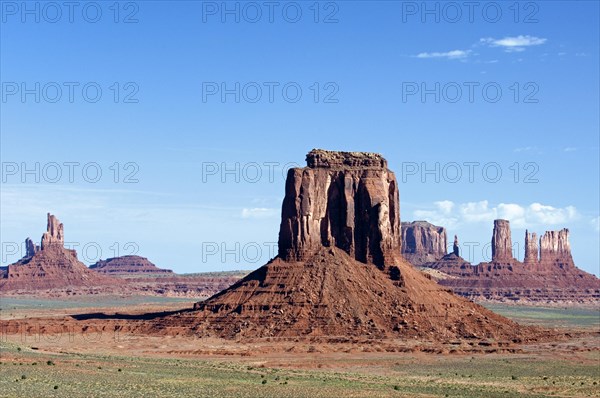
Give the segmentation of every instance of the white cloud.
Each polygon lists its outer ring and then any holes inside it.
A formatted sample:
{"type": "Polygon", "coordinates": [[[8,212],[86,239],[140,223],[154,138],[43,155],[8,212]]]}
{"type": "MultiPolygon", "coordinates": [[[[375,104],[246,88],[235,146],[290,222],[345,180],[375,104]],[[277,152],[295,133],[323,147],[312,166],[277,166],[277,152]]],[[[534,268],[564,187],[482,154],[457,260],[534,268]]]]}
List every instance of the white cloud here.
{"type": "Polygon", "coordinates": [[[564,152],[573,152],[577,150],[577,148],[575,147],[565,147],[564,150],[564,152]]]}
{"type": "Polygon", "coordinates": [[[574,206],[568,206],[564,208],[558,208],[538,203],[532,203],[527,209],[527,219],[541,224],[548,224],[552,225],[561,224],[571,221],[577,218],[578,214],[574,206]]]}
{"type": "Polygon", "coordinates": [[[242,218],[248,219],[253,218],[253,219],[262,218],[268,218],[273,217],[278,215],[278,210],[270,208],[243,208],[241,214],[242,218]]]}
{"type": "Polygon", "coordinates": [[[457,59],[463,59],[469,56],[472,50],[453,50],[446,52],[423,52],[416,55],[416,58],[436,58],[457,59]]]}
{"type": "Polygon", "coordinates": [[[488,206],[489,205],[487,200],[476,202],[470,202],[460,205],[459,210],[461,216],[463,221],[470,222],[488,222],[494,220],[496,217],[496,210],[492,208],[491,210],[488,206]]]}
{"type": "Polygon", "coordinates": [[[513,226],[518,227],[526,227],[526,209],[521,206],[517,204],[510,204],[500,203],[497,208],[497,212],[498,218],[510,220],[513,226]]]}
{"type": "Polygon", "coordinates": [[[533,36],[525,35],[518,35],[520,36],[509,37],[505,37],[501,39],[488,38],[484,38],[480,39],[480,43],[488,45],[491,47],[500,47],[504,48],[508,52],[521,52],[525,50],[525,47],[541,45],[545,43],[548,40],[545,38],[541,38],[533,36]]]}
{"type": "Polygon", "coordinates": [[[501,203],[496,206],[491,206],[487,200],[458,204],[446,200],[433,203],[435,209],[417,210],[413,212],[414,220],[423,219],[434,224],[451,228],[461,224],[484,223],[490,223],[495,219],[508,219],[514,227],[523,228],[544,225],[550,226],[554,225],[563,226],[578,219],[579,215],[575,207],[569,206],[561,208],[535,203],[525,206],[513,203],[501,203]]]}
{"type": "Polygon", "coordinates": [[[435,205],[445,214],[450,214],[454,206],[454,202],[447,200],[443,200],[445,201],[440,201],[434,202],[434,206],[435,205]]]}
{"type": "Polygon", "coordinates": [[[440,201],[434,202],[434,210],[416,210],[413,214],[416,220],[425,220],[434,224],[444,226],[448,228],[452,228],[456,225],[458,218],[450,215],[454,207],[454,203],[452,201],[444,200],[440,201]]]}

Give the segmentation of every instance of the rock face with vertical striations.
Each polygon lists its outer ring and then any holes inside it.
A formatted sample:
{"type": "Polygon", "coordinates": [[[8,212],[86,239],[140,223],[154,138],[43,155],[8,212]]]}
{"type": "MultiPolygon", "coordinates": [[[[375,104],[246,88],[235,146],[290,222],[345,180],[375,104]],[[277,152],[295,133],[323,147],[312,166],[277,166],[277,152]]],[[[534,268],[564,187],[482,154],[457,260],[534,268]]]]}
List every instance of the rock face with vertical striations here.
{"type": "Polygon", "coordinates": [[[411,222],[401,222],[402,246],[402,253],[405,258],[414,265],[421,266],[422,264],[438,260],[447,254],[447,238],[445,228],[437,226],[425,221],[415,221],[411,222]]]}
{"type": "Polygon", "coordinates": [[[337,247],[358,261],[382,266],[389,261],[394,252],[399,252],[401,248],[398,189],[394,173],[387,169],[387,161],[378,154],[350,152],[335,152],[320,150],[312,150],[306,157],[308,167],[289,169],[286,182],[286,193],[282,208],[282,217],[279,235],[279,257],[285,260],[304,261],[323,247],[337,247]]]}
{"type": "Polygon", "coordinates": [[[375,154],[312,150],[307,157],[307,167],[289,170],[283,204],[278,256],[229,288],[194,306],[195,311],[163,318],[160,327],[186,327],[198,334],[226,338],[289,337],[328,338],[332,336],[349,336],[366,338],[397,337],[420,337],[434,339],[466,337],[518,338],[518,325],[448,291],[414,268],[401,256],[400,219],[397,184],[393,173],[387,169],[385,159],[375,154]]]}
{"type": "Polygon", "coordinates": [[[43,235],[41,241],[41,248],[42,250],[52,245],[56,245],[60,247],[64,247],[64,237],[63,224],[59,222],[55,216],[48,213],[47,216],[47,231],[43,235]]]}
{"type": "Polygon", "coordinates": [[[558,267],[562,269],[570,269],[575,268],[571,253],[571,250],[569,240],[569,230],[565,228],[559,231],[546,231],[543,236],[540,237],[540,263],[544,268],[558,267]]]}
{"type": "Polygon", "coordinates": [[[530,233],[527,229],[525,232],[525,247],[524,264],[529,265],[538,265],[538,249],[537,234],[534,232],[530,233]]]}
{"type": "Polygon", "coordinates": [[[510,262],[514,259],[512,253],[512,245],[510,225],[509,221],[499,219],[494,221],[494,226],[491,244],[492,252],[492,262],[510,262]]]}

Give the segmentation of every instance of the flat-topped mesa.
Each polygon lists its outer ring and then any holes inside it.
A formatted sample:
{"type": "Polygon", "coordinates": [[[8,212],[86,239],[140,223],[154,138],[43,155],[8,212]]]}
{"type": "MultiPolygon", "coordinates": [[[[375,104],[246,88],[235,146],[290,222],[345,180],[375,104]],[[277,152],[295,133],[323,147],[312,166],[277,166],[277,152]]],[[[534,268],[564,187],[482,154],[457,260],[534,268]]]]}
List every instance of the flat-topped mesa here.
{"type": "Polygon", "coordinates": [[[509,220],[496,219],[498,220],[494,220],[494,226],[491,244],[492,252],[492,262],[510,262],[514,260],[512,253],[512,245],[510,225],[509,220]]]}
{"type": "Polygon", "coordinates": [[[49,247],[55,245],[64,248],[64,238],[63,225],[55,216],[48,213],[47,216],[47,232],[44,233],[41,240],[41,251],[49,247]]]}
{"type": "Polygon", "coordinates": [[[556,265],[562,268],[575,268],[574,263],[572,258],[569,240],[569,230],[565,228],[559,231],[546,231],[543,236],[540,237],[540,263],[546,265],[556,265]]]}
{"type": "Polygon", "coordinates": [[[447,254],[447,237],[445,228],[437,226],[425,221],[416,221],[412,222],[401,222],[402,246],[402,253],[405,258],[414,265],[421,266],[422,264],[438,260],[447,254]]]}
{"type": "Polygon", "coordinates": [[[307,154],[306,158],[307,166],[311,168],[351,169],[349,168],[366,169],[378,169],[387,170],[387,161],[380,154],[365,152],[346,152],[330,151],[319,149],[314,149],[307,154]]]}
{"type": "Polygon", "coordinates": [[[524,264],[533,265],[538,263],[538,246],[537,235],[535,232],[529,233],[527,229],[525,232],[525,247],[524,264]]]}
{"type": "Polygon", "coordinates": [[[394,173],[387,169],[387,162],[381,155],[357,152],[336,152],[320,150],[313,150],[306,156],[308,167],[289,169],[286,182],[286,192],[282,207],[282,218],[279,235],[279,257],[287,261],[303,261],[323,247],[338,247],[357,260],[366,263],[372,263],[380,267],[393,264],[395,255],[400,253],[401,246],[398,186],[394,173]]]}

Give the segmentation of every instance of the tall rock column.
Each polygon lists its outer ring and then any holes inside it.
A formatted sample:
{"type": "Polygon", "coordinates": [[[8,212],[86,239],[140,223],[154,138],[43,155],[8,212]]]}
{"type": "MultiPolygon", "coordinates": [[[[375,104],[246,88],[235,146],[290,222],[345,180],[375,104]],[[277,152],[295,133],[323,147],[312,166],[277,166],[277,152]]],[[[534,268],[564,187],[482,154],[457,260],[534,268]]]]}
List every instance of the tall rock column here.
{"type": "Polygon", "coordinates": [[[338,247],[359,261],[374,264],[381,267],[393,263],[393,256],[400,253],[401,247],[399,204],[399,194],[395,175],[387,167],[387,162],[381,155],[361,152],[339,152],[319,150],[312,150],[306,157],[308,167],[289,169],[286,182],[286,193],[282,207],[282,218],[279,235],[279,256],[286,261],[302,261],[323,247],[338,247]]]}
{"type": "Polygon", "coordinates": [[[527,229],[525,232],[525,247],[524,264],[534,265],[538,263],[538,246],[537,235],[535,232],[529,233],[527,229]]]}
{"type": "Polygon", "coordinates": [[[565,228],[559,231],[546,231],[542,237],[540,237],[540,264],[547,267],[550,266],[557,266],[561,268],[574,268],[575,266],[572,258],[569,240],[569,230],[565,228]]]}
{"type": "Polygon", "coordinates": [[[44,233],[41,240],[41,250],[44,250],[51,246],[57,245],[61,248],[65,247],[64,246],[64,240],[63,225],[55,216],[48,213],[47,216],[47,232],[44,233]]]}
{"type": "Polygon", "coordinates": [[[459,256],[460,255],[459,244],[458,240],[457,235],[454,236],[453,249],[453,254],[457,256],[459,256]]]}
{"type": "Polygon", "coordinates": [[[497,219],[499,220],[494,220],[494,227],[491,245],[492,247],[492,262],[504,262],[513,260],[512,251],[512,242],[511,237],[510,224],[508,220],[497,219]]]}
{"type": "Polygon", "coordinates": [[[34,243],[29,237],[25,241],[26,254],[25,255],[26,258],[32,257],[40,250],[39,246],[34,243]]]}

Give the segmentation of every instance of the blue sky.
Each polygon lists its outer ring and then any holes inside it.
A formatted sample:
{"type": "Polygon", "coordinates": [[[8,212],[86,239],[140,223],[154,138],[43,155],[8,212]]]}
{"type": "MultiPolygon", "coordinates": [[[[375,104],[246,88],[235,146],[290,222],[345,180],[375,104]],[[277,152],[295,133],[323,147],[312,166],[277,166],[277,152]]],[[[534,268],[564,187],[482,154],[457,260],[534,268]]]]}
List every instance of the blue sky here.
{"type": "Polygon", "coordinates": [[[285,168],[303,164],[306,153],[313,148],[381,152],[400,181],[402,220],[424,219],[446,226],[448,233],[473,246],[473,263],[487,258],[494,217],[511,220],[517,257],[522,258],[525,227],[542,234],[545,230],[569,228],[575,264],[590,272],[599,273],[599,2],[476,2],[473,12],[459,3],[429,2],[426,11],[421,2],[381,1],[277,2],[270,15],[269,2],[227,3],[228,13],[219,2],[120,2],[118,16],[112,2],[80,3],[71,11],[31,1],[28,14],[20,2],[2,2],[1,41],[1,148],[2,164],[1,217],[2,265],[18,259],[12,244],[29,236],[38,240],[45,227],[45,213],[51,211],[65,224],[66,241],[75,243],[84,262],[133,252],[150,258],[157,265],[183,272],[257,268],[271,257],[278,232],[285,168]]]}

